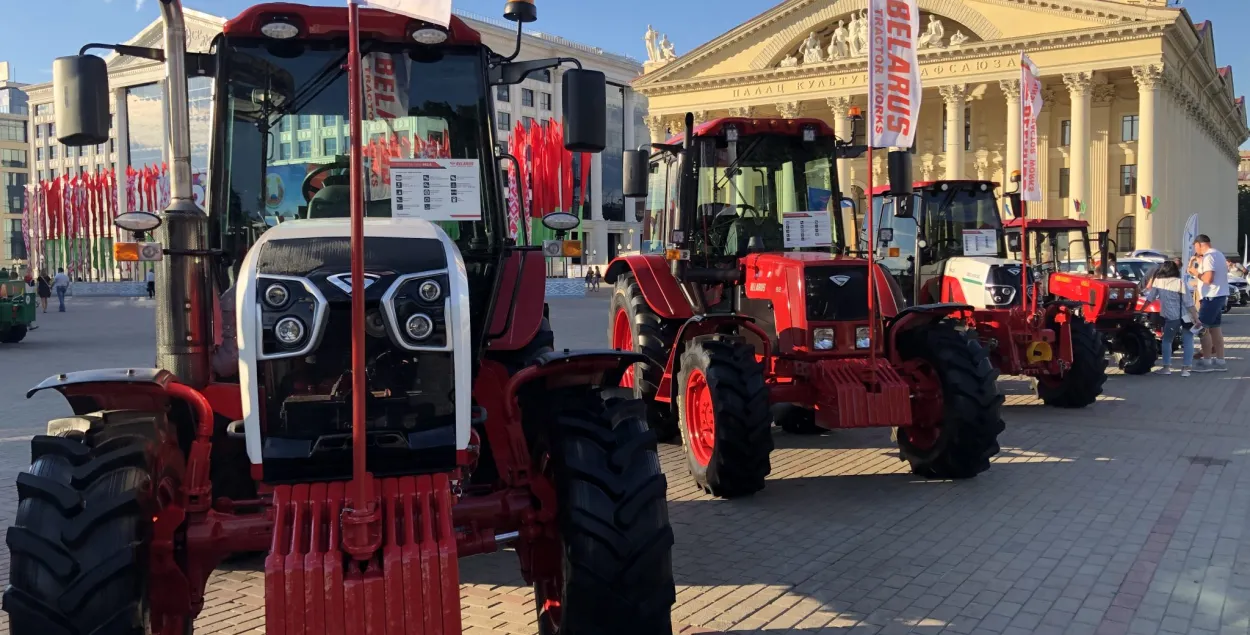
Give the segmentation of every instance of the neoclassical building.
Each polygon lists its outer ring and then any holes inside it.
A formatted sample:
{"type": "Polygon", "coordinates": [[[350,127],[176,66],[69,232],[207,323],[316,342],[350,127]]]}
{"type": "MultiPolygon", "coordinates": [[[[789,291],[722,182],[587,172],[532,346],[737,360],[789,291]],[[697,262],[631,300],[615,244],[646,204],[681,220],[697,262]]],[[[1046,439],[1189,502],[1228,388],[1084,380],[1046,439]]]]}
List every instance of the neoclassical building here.
{"type": "MultiPolygon", "coordinates": [[[[1097,230],[1109,229],[1121,252],[1143,247],[1179,251],[1184,222],[1198,211],[1201,230],[1213,236],[1220,248],[1235,254],[1239,147],[1248,137],[1245,103],[1235,94],[1232,69],[1217,64],[1212,23],[1194,24],[1185,10],[1167,7],[1165,0],[919,0],[923,99],[914,159],[916,179],[990,179],[1000,182],[1019,165],[1019,57],[1026,52],[1043,74],[1044,106],[1038,122],[1046,200],[1029,208],[1031,218],[1083,217],[1097,230]]],[[[817,117],[831,122],[840,136],[850,136],[849,108],[866,102],[866,0],[788,0],[677,59],[658,58],[633,85],[650,103],[648,123],[654,142],[682,129],[684,113],[693,112],[698,121],[722,116],[817,117]]],[[[846,195],[863,197],[868,160],[843,161],[839,171],[846,195]]],[[[876,178],[885,179],[883,156],[872,167],[876,178]]]]}

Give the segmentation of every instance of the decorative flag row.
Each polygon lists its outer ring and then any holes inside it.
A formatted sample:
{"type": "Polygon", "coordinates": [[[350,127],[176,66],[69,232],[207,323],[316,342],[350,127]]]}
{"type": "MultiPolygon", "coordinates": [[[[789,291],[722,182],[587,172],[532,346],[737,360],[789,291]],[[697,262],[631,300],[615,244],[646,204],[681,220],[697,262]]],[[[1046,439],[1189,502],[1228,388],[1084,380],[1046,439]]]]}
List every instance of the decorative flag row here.
{"type": "MultiPolygon", "coordinates": [[[[565,149],[563,125],[550,119],[545,122],[536,122],[527,127],[518,120],[510,136],[508,153],[517,159],[517,165],[505,163],[508,173],[508,230],[511,238],[517,239],[523,222],[521,208],[528,210],[531,219],[541,219],[550,214],[560,212],[577,215],[588,199],[591,155],[587,153],[580,153],[577,170],[581,185],[579,201],[574,202],[575,172],[573,153],[565,149]]],[[[533,245],[538,243],[535,234],[542,229],[541,223],[527,223],[534,228],[527,237],[533,245]]]]}
{"type": "MultiPolygon", "coordinates": [[[[131,240],[130,236],[121,236],[112,222],[120,212],[117,193],[119,187],[115,170],[104,170],[80,175],[68,175],[27,185],[25,193],[25,209],[22,220],[22,235],[32,269],[50,274],[62,267],[73,279],[92,280],[112,280],[120,273],[112,258],[112,243],[118,239],[131,240]]],[[[170,199],[168,167],[163,165],[127,169],[125,181],[129,211],[159,212],[168,206],[170,199]]],[[[124,263],[126,273],[133,279],[132,263],[124,263]]]]}

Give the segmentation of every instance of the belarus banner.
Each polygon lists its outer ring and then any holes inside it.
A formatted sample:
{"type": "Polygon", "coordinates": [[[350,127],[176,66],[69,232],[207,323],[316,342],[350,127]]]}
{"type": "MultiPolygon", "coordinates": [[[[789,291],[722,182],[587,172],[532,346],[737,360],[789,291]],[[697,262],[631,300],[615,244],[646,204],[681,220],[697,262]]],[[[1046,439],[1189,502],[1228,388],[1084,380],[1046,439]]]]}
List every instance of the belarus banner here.
{"type": "Polygon", "coordinates": [[[1038,71],[1027,55],[1021,53],[1021,78],[1020,82],[1021,98],[1022,138],[1021,149],[1021,198],[1025,201],[1042,201],[1042,194],[1040,188],[1038,153],[1038,137],[1037,118],[1043,106],[1041,93],[1042,87],[1038,71]]]}
{"type": "Polygon", "coordinates": [[[451,0],[360,0],[361,6],[380,9],[445,27],[449,26],[451,15],[451,0]]]}
{"type": "Polygon", "coordinates": [[[915,0],[869,0],[869,105],[872,131],[870,145],[877,148],[894,147],[908,148],[913,145],[921,103],[921,83],[917,57],[917,45],[919,30],[919,14],[915,0]]]}

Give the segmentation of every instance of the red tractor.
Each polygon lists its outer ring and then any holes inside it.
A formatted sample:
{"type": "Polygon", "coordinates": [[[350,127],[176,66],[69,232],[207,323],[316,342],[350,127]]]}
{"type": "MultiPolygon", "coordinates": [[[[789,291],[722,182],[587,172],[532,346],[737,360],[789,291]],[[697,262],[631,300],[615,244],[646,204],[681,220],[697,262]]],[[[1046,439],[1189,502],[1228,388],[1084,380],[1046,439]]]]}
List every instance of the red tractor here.
{"type": "Polygon", "coordinates": [[[1087,221],[1077,219],[1030,219],[1025,226],[1018,217],[1006,223],[1009,251],[1018,253],[1020,249],[1020,233],[1022,225],[1026,227],[1032,262],[1040,275],[1041,296],[1045,301],[1064,300],[1080,303],[1082,315],[1102,337],[1106,349],[1114,355],[1121,370],[1130,375],[1146,374],[1152,369],[1159,353],[1155,337],[1143,313],[1137,310],[1136,296],[1139,292],[1137,283],[1108,275],[1106,258],[1096,265],[1093,255],[1095,246],[1099,254],[1114,253],[1113,244],[1105,232],[1101,233],[1096,246],[1089,239],[1087,221]]]}
{"type": "Polygon", "coordinates": [[[910,196],[895,196],[882,189],[874,193],[874,211],[882,228],[874,247],[887,251],[883,261],[915,303],[960,302],[974,307],[966,315],[965,327],[987,345],[993,365],[1004,375],[1025,375],[1036,380],[1038,396],[1050,406],[1079,409],[1093,403],[1103,390],[1106,363],[1102,339],[1082,312],[1086,303],[1060,299],[1038,304],[1037,268],[1019,260],[1009,260],[995,189],[998,185],[984,180],[918,182],[910,196]]]}
{"type": "MultiPolygon", "coordinates": [[[[544,299],[543,254],[509,239],[495,146],[490,91],[571,59],[515,61],[486,49],[478,33],[453,16],[448,26],[375,10],[264,3],[227,22],[209,54],[187,54],[179,0],[162,0],[165,50],[116,45],[118,53],[166,60],[173,201],[162,215],[133,212],[116,218],[125,231],[157,231],[159,242],[117,251],[159,258],[156,367],[71,372],[51,377],[30,391],[56,390],[66,397],[75,416],[54,421],[32,443],[32,466],[16,479],[20,505],[7,537],[11,565],[3,602],[13,634],[184,635],[204,605],[206,584],[215,566],[234,553],[264,552],[267,633],[451,634],[461,632],[458,558],[513,547],[534,593],[540,633],[671,633],[670,605],[675,601],[666,488],[642,402],[615,395],[625,369],[644,358],[629,352],[553,352],[544,299]],[[215,96],[206,213],[192,198],[187,75],[212,77],[215,96]],[[350,128],[350,157],[290,160],[274,146],[311,125],[321,135],[350,128]],[[366,135],[382,135],[394,145],[385,157],[362,158],[366,135]]],[[[100,57],[81,55],[55,60],[56,128],[66,145],[95,145],[109,136],[107,68],[100,57]]],[[[596,153],[605,144],[605,75],[570,69],[563,74],[566,147],[596,153]]],[[[513,1],[504,14],[520,26],[536,18],[532,2],[513,1]]]]}
{"type": "Polygon", "coordinates": [[[640,353],[647,359],[626,373],[622,383],[651,404],[651,424],[665,436],[680,434],[693,478],[706,491],[721,498],[748,495],[762,489],[770,468],[773,417],[788,431],[803,432],[862,427],[895,427],[901,455],[917,474],[941,478],[969,478],[987,469],[1003,427],[994,373],[980,344],[956,330],[957,316],[971,307],[957,303],[902,308],[900,292],[886,271],[863,258],[846,256],[840,212],[844,204],[837,179],[837,160],[860,151],[837,139],[828,125],[816,119],[720,119],[696,125],[688,114],[685,136],[676,141],[626,153],[625,195],[648,197],[653,235],[666,243],[664,253],[627,255],[610,263],[604,279],[614,284],[608,338],[614,349],[640,353]],[[876,302],[892,319],[883,323],[869,307],[869,276],[875,276],[876,302]]]}

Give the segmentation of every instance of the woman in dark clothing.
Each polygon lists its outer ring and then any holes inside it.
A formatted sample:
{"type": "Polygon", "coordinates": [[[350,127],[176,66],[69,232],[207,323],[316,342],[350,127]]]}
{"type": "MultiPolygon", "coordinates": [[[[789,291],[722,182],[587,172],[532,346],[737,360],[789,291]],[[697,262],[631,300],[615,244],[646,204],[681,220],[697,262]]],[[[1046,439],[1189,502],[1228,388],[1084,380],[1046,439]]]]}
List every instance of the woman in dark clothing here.
{"type": "Polygon", "coordinates": [[[39,298],[43,313],[47,313],[48,303],[52,293],[51,281],[45,273],[41,272],[37,279],[37,294],[39,298]]]}

